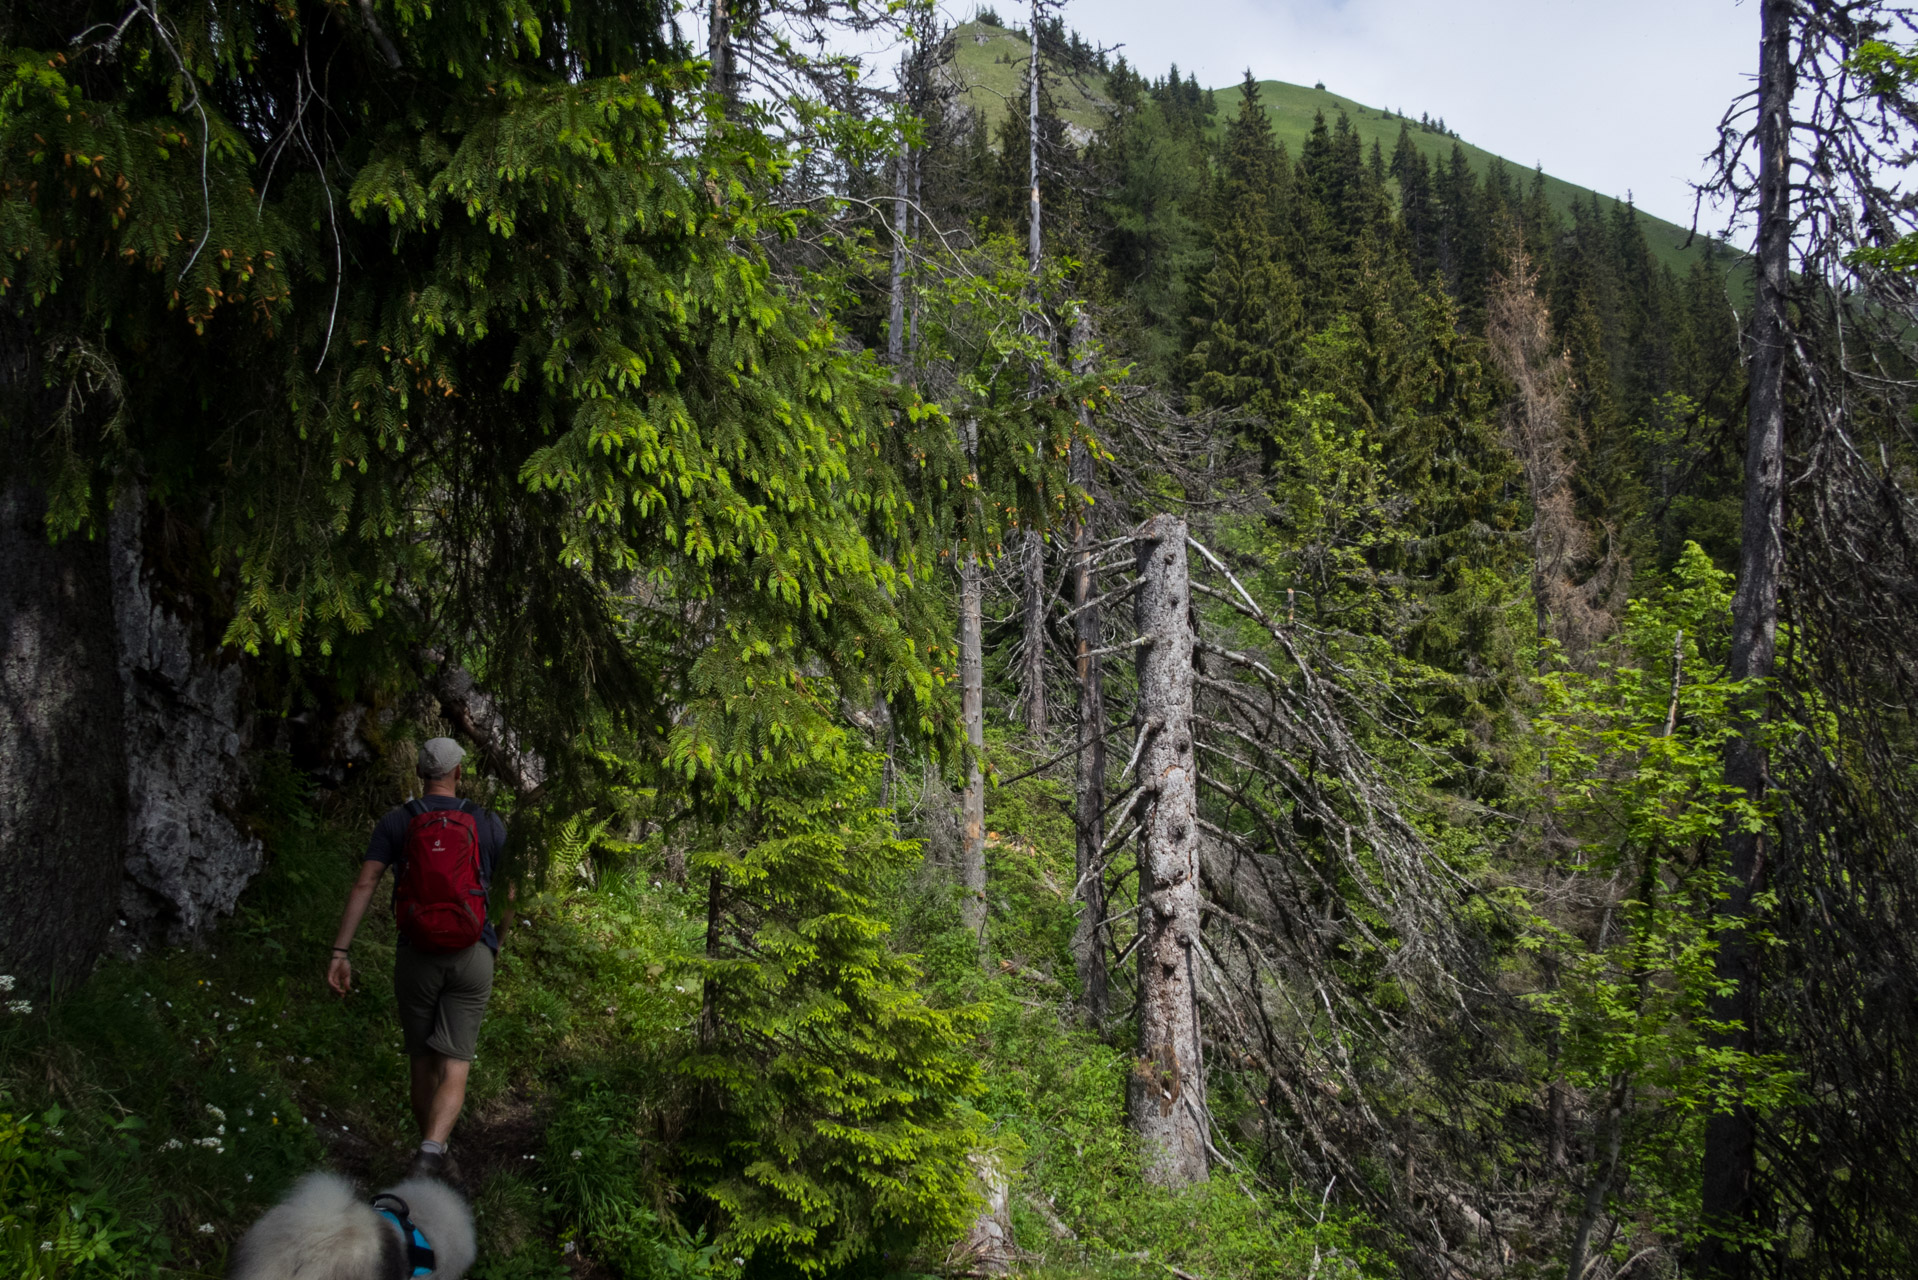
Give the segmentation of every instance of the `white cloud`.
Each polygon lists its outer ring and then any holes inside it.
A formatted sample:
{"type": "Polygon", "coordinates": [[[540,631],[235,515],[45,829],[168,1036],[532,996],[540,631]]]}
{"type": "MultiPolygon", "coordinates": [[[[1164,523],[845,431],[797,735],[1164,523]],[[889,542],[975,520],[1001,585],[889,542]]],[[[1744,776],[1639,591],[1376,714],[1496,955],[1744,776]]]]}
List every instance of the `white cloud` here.
{"type": "MultiPolygon", "coordinates": [[[[1539,162],[1553,175],[1613,196],[1634,194],[1641,208],[1679,223],[1690,221],[1692,200],[1688,183],[1702,178],[1717,123],[1730,101],[1749,87],[1758,47],[1758,6],[1721,0],[1187,0],[1071,0],[1065,21],[1099,44],[1121,43],[1128,60],[1154,76],[1174,62],[1212,88],[1234,85],[1248,66],[1260,78],[1310,84],[1321,79],[1335,92],[1371,105],[1440,116],[1465,139],[1526,168],[1539,162]]],[[[950,20],[969,18],[976,6],[967,0],[944,0],[950,20]]],[[[1007,22],[1024,21],[1023,4],[997,0],[998,13],[1007,22]]]]}

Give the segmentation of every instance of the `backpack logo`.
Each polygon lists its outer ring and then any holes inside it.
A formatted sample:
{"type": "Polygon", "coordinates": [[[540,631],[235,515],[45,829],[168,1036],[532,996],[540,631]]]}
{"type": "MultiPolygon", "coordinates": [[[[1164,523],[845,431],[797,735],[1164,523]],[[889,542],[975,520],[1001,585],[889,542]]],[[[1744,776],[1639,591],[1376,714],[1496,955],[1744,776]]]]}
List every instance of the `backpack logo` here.
{"type": "Polygon", "coordinates": [[[481,939],[485,922],[486,887],[481,862],[477,806],[463,801],[458,809],[424,809],[417,800],[406,807],[410,817],[404,848],[404,863],[394,890],[394,906],[400,931],[408,944],[422,951],[443,953],[463,950],[481,939]]]}

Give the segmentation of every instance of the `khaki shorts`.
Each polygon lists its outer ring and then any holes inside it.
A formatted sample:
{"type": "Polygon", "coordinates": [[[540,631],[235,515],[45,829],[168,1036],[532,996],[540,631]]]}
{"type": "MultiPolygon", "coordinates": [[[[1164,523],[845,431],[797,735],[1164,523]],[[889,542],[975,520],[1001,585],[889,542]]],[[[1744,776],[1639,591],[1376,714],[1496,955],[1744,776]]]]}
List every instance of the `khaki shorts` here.
{"type": "Polygon", "coordinates": [[[403,944],[395,949],[394,984],[406,1053],[413,1058],[432,1054],[468,1061],[475,1059],[479,1029],[491,992],[495,961],[494,953],[483,941],[461,951],[449,953],[427,953],[403,944]]]}

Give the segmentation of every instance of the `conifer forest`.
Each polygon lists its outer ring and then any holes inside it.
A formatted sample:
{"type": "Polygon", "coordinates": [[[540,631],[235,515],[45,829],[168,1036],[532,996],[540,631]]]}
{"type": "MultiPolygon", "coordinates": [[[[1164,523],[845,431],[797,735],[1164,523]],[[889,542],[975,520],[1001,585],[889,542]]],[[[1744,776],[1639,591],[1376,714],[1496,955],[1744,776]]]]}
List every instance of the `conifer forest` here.
{"type": "Polygon", "coordinates": [[[384,895],[355,944],[352,994],[326,989],[327,948],[376,819],[415,792],[419,744],[450,735],[468,751],[464,793],[504,816],[497,979],[450,1157],[476,1218],[479,1280],[685,1280],[1001,1276],[1135,1280],[1856,1278],[1918,1275],[1918,577],[1918,13],[1881,0],[1750,0],[1748,94],[1726,104],[1692,229],[1479,151],[1443,121],[1260,78],[1216,86],[1113,46],[1059,0],[950,13],[909,0],[6,0],[0,33],[0,1275],[84,1280],[223,1276],[240,1235],[313,1168],[386,1186],[414,1148],[384,895]]]}

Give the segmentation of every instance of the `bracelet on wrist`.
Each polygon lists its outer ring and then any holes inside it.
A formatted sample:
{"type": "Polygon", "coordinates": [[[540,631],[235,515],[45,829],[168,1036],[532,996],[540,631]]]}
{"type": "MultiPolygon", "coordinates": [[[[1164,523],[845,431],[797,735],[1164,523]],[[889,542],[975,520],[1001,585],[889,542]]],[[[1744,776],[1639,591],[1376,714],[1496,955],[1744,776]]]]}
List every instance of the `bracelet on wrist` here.
{"type": "Polygon", "coordinates": [[[332,948],[333,953],[343,955],[349,953],[350,948],[336,946],[332,948]]]}

